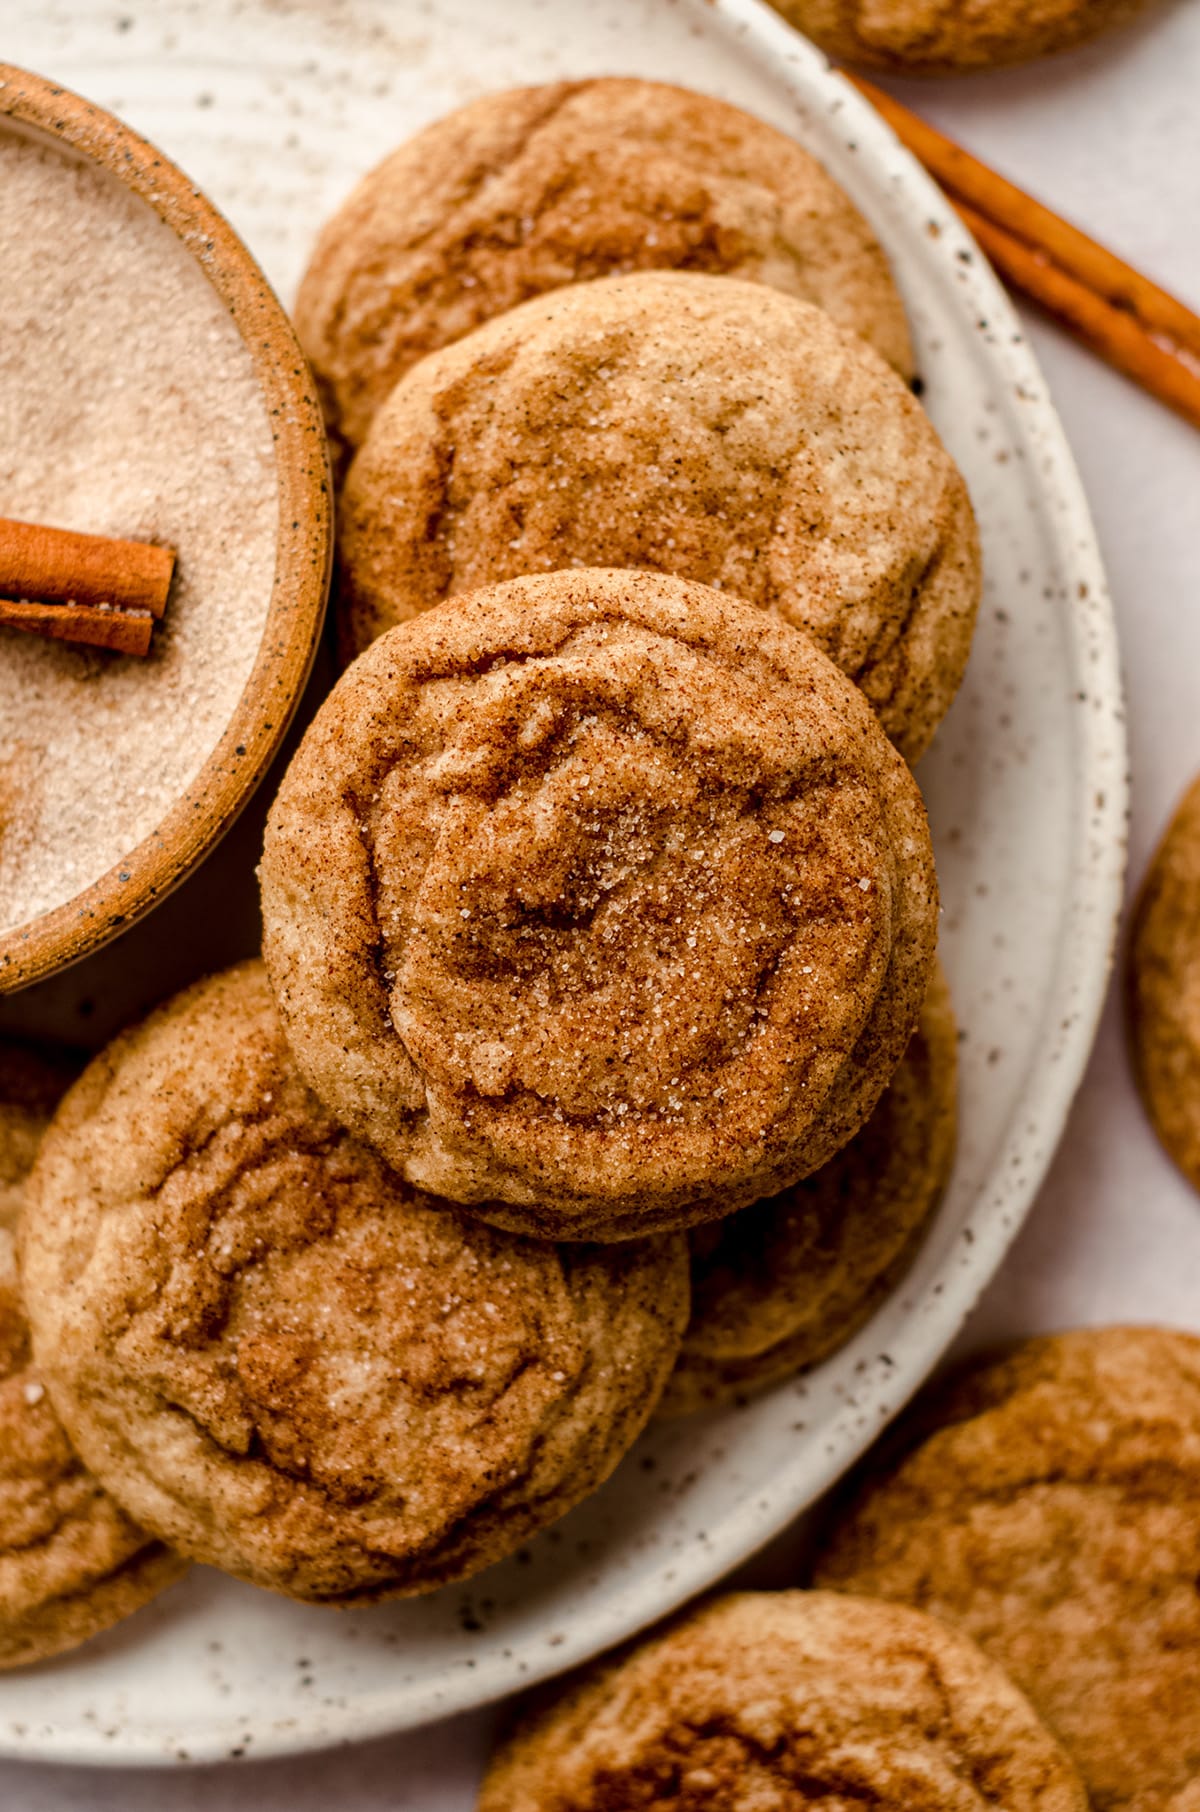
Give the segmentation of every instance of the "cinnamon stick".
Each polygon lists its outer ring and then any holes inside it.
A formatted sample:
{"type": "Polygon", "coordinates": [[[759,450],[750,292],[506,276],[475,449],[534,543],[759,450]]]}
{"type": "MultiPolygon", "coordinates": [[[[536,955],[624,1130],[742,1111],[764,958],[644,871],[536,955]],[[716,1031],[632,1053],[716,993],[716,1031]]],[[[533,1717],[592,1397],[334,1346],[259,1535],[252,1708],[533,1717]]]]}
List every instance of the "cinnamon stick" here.
{"type": "Polygon", "coordinates": [[[116,609],[148,612],[154,619],[163,616],[175,561],[173,550],[149,543],[114,539],[46,526],[0,518],[0,597],[91,606],[108,605],[116,609]]]}
{"type": "Polygon", "coordinates": [[[0,627],[9,627],[46,638],[72,641],[125,654],[145,656],[150,648],[154,619],[149,611],[116,609],[71,603],[52,603],[23,600],[0,599],[0,627]]]}
{"type": "Polygon", "coordinates": [[[1200,428],[1200,366],[1193,368],[1148,334],[1136,318],[1113,305],[1010,232],[951,195],[951,203],[998,271],[1066,325],[1106,360],[1200,428]]]}
{"type": "Polygon", "coordinates": [[[1200,317],[1109,250],[1035,200],[873,84],[857,76],[848,76],[942,186],[1027,243],[1040,246],[1053,262],[1116,306],[1136,315],[1149,331],[1161,333],[1200,358],[1200,317]]]}
{"type": "Polygon", "coordinates": [[[1009,282],[1074,330],[1097,353],[1196,425],[1200,425],[1200,315],[977,159],[869,81],[847,74],[846,79],[859,89],[941,186],[992,262],[1009,282]]]}

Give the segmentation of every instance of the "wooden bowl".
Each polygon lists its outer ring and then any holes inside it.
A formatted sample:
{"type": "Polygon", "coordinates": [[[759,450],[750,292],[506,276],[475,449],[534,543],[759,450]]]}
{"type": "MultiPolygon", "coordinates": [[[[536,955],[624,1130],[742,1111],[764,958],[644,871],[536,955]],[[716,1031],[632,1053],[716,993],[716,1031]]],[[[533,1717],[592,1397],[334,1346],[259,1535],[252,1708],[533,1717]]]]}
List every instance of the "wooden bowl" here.
{"type": "Polygon", "coordinates": [[[110,173],[149,205],[185,246],[228,309],[245,345],[273,432],[278,500],[274,579],[262,638],[247,682],[223,733],[196,777],[149,835],[81,893],[0,937],[0,994],[23,987],[81,959],[143,917],[206,856],[244,807],[278,748],[312,667],[328,594],[332,556],[331,487],[325,431],[311,375],[286,315],[262,272],[232,228],[173,163],[107,111],[31,73],[0,63],[0,116],[59,143],[110,173]]]}

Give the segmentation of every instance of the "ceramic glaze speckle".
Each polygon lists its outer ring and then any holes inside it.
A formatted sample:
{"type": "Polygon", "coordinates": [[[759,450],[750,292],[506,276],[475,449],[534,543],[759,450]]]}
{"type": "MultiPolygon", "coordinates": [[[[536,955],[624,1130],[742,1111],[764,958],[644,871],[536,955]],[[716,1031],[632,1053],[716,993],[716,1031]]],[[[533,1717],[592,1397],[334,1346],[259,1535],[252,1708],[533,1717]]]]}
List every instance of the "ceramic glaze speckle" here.
{"type": "Polygon", "coordinates": [[[55,1668],[0,1687],[0,1751],[65,1759],[156,1762],[295,1751],[410,1726],[490,1699],[571,1665],[633,1631],[727,1572],[827,1488],[903,1403],[953,1338],[1019,1226],[1058,1136],[1090,1044],[1108,967],[1123,861],[1125,754],[1113,634],[1099,557],[1063,435],[1007,302],[945,204],[866,108],[784,24],[749,0],[594,0],[562,33],[551,0],[340,0],[129,0],[119,18],[98,0],[41,0],[7,42],[9,54],[86,90],[161,143],[228,213],[286,299],[292,294],[317,228],[360,174],[407,132],[485,88],[604,72],[664,77],[723,95],[798,135],[866,212],[893,259],[912,316],[926,406],[968,479],[983,533],[988,586],[965,687],[923,766],[945,905],[942,948],[962,1027],[962,1137],[954,1182],[912,1272],[860,1335],[823,1367],[748,1404],[652,1431],[601,1493],[504,1565],[430,1600],[337,1616],[261,1595],[202,1570],[130,1623],[55,1668]]]}

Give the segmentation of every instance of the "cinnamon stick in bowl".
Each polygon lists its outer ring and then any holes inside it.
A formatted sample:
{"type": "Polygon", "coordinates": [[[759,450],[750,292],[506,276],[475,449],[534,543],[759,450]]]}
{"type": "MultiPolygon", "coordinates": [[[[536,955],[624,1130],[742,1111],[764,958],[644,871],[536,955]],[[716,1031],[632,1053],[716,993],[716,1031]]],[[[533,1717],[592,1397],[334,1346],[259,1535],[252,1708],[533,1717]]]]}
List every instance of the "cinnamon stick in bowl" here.
{"type": "Polygon", "coordinates": [[[175,552],[159,545],[79,533],[45,525],[0,518],[0,625],[51,638],[77,641],[119,652],[143,655],[148,652],[153,624],[164,612],[175,563],[175,552]]]}
{"type": "Polygon", "coordinates": [[[173,550],[153,544],[82,533],[45,525],[0,518],[0,596],[148,611],[156,619],[163,615],[175,562],[173,550]]]}

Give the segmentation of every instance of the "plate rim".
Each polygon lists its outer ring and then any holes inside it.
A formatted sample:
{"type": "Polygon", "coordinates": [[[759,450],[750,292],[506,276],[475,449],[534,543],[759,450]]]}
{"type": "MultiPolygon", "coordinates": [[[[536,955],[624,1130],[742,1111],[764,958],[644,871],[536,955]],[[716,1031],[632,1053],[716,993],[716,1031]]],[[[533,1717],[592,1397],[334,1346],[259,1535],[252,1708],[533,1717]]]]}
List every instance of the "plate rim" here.
{"type": "MultiPolygon", "coordinates": [[[[963,1221],[973,1234],[969,1259],[944,1272],[945,1287],[924,1297],[887,1386],[887,1420],[898,1412],[934,1369],[973,1310],[1031,1209],[1063,1130],[1093,1046],[1113,964],[1124,892],[1128,791],[1128,763],[1118,637],[1100,550],[1076,462],[1033,351],[994,271],[940,191],[877,113],[814,46],[758,0],[689,0],[749,49],[796,101],[870,156],[881,201],[888,182],[938,228],[932,258],[954,272],[963,306],[998,329],[987,348],[989,363],[1022,400],[1024,437],[1036,443],[1047,478],[1045,508],[1071,601],[1086,600],[1086,609],[1069,611],[1066,641],[1072,671],[1087,672],[1090,695],[1104,707],[1079,713],[1072,729],[1073,785],[1094,807],[1075,822],[1057,935],[1059,959],[1044,1003],[1042,1023],[1058,1028],[1027,1073],[990,1166],[963,1221]]],[[[885,1425],[883,1415],[847,1414],[844,1410],[825,1427],[819,1455],[810,1447],[708,1530],[712,1539],[673,1557],[671,1584],[648,1599],[644,1579],[622,1584],[605,1600],[602,1614],[590,1610],[549,1655],[535,1634],[513,1642],[505,1653],[450,1667],[428,1683],[405,1685],[401,1701],[385,1681],[336,1705],[255,1729],[252,1759],[297,1755],[400,1733],[481,1708],[577,1666],[643,1630],[718,1583],[782,1532],[850,1467],[885,1425]],[[807,1482],[789,1490],[786,1482],[801,1469],[807,1482]]],[[[15,1741],[0,1727],[0,1757],[110,1766],[155,1766],[225,1761],[248,1726],[245,1718],[211,1723],[181,1757],[164,1748],[164,1737],[126,1720],[119,1741],[28,1737],[15,1741]]]]}

